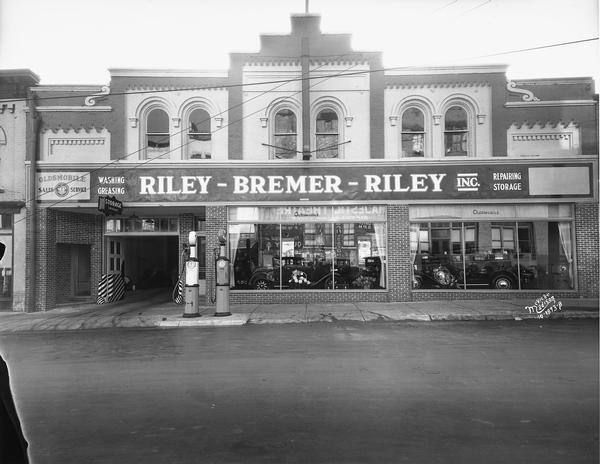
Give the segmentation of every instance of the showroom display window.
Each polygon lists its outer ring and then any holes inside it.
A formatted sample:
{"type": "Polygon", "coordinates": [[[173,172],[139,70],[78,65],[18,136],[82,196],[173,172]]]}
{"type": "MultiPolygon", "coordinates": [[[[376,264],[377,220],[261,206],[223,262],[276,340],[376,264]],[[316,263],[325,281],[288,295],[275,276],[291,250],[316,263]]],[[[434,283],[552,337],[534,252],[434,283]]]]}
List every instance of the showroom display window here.
{"type": "Polygon", "coordinates": [[[386,289],[386,207],[378,205],[368,206],[325,206],[252,208],[248,207],[229,207],[229,255],[233,265],[232,287],[237,290],[349,290],[353,289],[372,290],[386,289]]]}
{"type": "Polygon", "coordinates": [[[428,215],[435,219],[437,207],[414,207],[411,222],[411,258],[413,266],[413,289],[479,289],[516,290],[532,289],[565,290],[573,289],[573,252],[574,248],[573,237],[572,209],[570,205],[477,206],[445,207],[445,217],[457,216],[467,220],[416,220],[418,216],[422,218],[428,215]],[[483,220],[474,220],[479,216],[483,220]]]}

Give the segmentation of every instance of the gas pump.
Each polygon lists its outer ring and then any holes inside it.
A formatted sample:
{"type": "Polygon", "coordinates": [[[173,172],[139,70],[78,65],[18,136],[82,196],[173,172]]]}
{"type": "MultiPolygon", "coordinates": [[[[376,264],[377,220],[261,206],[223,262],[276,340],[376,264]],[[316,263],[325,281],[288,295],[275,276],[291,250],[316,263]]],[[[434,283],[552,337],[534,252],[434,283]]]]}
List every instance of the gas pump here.
{"type": "Polygon", "coordinates": [[[230,279],[230,261],[226,256],[226,238],[225,231],[220,231],[218,236],[219,244],[219,255],[216,259],[215,263],[216,289],[216,311],[214,315],[216,317],[230,316],[229,303],[230,279]]]}
{"type": "Polygon", "coordinates": [[[197,237],[196,232],[192,231],[188,235],[189,249],[189,258],[185,264],[185,304],[183,317],[186,318],[199,317],[199,261],[197,258],[197,249],[196,245],[197,237]]]}

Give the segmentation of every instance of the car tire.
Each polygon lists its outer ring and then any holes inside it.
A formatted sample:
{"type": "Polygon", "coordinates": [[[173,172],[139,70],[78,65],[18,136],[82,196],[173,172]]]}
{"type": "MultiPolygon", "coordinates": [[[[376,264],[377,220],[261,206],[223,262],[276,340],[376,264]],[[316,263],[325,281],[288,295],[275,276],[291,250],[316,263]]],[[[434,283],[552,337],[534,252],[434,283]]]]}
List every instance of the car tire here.
{"type": "Polygon", "coordinates": [[[257,279],[254,283],[254,289],[259,290],[267,290],[271,288],[271,282],[266,279],[257,279]]]}
{"type": "Polygon", "coordinates": [[[515,285],[513,280],[510,276],[504,275],[499,275],[494,277],[491,284],[492,288],[500,290],[508,290],[513,289],[515,285]]]}

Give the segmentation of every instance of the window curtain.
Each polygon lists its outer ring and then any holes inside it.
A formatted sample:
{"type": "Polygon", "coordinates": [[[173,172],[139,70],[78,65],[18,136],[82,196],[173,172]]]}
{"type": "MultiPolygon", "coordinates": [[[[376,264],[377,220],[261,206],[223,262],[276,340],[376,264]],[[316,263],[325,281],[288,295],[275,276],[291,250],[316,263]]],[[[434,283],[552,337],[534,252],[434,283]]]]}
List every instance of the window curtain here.
{"type": "Polygon", "coordinates": [[[231,271],[231,275],[230,288],[231,286],[235,287],[235,281],[236,283],[235,274],[235,266],[236,258],[239,242],[241,231],[241,225],[229,225],[229,243],[230,249],[231,271]]]}
{"type": "Polygon", "coordinates": [[[381,260],[381,268],[379,280],[379,286],[382,288],[386,288],[386,253],[387,255],[385,244],[385,233],[386,223],[374,223],[374,227],[378,252],[379,256],[381,260]]]}
{"type": "Polygon", "coordinates": [[[411,264],[414,266],[415,261],[418,250],[420,228],[420,224],[416,223],[412,223],[410,226],[410,242],[411,260],[411,264]]]}
{"type": "Polygon", "coordinates": [[[573,284],[572,273],[572,249],[571,230],[571,226],[569,222],[559,222],[558,227],[562,248],[566,258],[569,265],[568,271],[571,285],[573,284]]]}

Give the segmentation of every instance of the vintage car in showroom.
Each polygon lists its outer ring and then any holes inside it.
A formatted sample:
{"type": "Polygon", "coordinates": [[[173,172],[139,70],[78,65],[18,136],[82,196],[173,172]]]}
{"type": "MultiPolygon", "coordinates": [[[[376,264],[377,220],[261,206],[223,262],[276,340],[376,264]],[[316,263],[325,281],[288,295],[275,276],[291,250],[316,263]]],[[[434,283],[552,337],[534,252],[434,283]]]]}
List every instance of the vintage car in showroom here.
{"type": "MultiPolygon", "coordinates": [[[[488,288],[500,290],[519,289],[519,268],[515,257],[502,254],[488,254],[472,256],[468,256],[464,266],[460,255],[443,255],[421,255],[419,263],[414,263],[413,289],[426,289],[437,288],[441,289],[464,288],[466,283],[466,288],[488,288]]],[[[526,286],[529,281],[536,278],[536,272],[535,267],[521,265],[521,285],[526,286]]]]}
{"type": "Polygon", "coordinates": [[[274,259],[274,267],[259,267],[253,272],[248,281],[249,287],[259,290],[263,290],[283,288],[308,289],[319,289],[348,288],[358,272],[358,268],[352,268],[343,264],[332,267],[331,263],[325,261],[317,262],[306,262],[300,257],[283,257],[274,259]]]}

